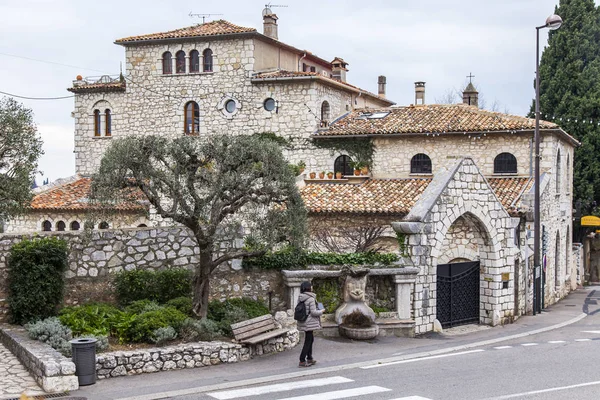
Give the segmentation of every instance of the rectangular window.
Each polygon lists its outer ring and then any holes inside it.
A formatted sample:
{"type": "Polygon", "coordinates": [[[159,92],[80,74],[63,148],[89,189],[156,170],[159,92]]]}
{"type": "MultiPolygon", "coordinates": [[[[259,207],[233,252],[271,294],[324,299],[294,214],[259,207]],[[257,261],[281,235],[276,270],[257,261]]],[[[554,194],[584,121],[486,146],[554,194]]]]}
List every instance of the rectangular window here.
{"type": "Polygon", "coordinates": [[[316,72],[316,67],[315,66],[311,66],[310,69],[311,72],[316,72]]]}

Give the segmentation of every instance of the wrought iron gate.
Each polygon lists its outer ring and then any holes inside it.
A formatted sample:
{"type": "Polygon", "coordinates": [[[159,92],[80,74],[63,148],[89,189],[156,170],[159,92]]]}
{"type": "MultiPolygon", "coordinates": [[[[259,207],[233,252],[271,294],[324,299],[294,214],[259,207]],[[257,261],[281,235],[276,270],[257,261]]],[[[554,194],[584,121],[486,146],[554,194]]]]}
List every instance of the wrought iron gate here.
{"type": "Polygon", "coordinates": [[[478,260],[477,262],[469,262],[437,265],[437,318],[441,323],[443,328],[476,322],[479,322],[480,306],[480,264],[478,260]]]}

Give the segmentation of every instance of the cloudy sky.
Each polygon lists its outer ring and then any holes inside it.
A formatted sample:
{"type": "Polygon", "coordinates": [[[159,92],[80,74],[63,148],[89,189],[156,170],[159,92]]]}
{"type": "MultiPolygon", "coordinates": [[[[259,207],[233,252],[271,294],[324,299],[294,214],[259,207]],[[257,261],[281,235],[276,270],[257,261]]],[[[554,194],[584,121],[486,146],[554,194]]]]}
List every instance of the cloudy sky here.
{"type": "MultiPolygon", "coordinates": [[[[284,4],[287,8],[272,8],[279,15],[279,39],[298,48],[309,50],[328,61],[339,55],[349,63],[348,82],[376,93],[378,75],[387,75],[387,96],[401,106],[414,103],[414,81],[426,81],[426,103],[433,103],[444,98],[449,91],[462,90],[470,73],[488,108],[495,103],[497,110],[518,115],[527,114],[534,96],[533,85],[535,66],[535,26],[543,25],[547,16],[553,13],[557,0],[276,0],[271,4],[284,4]]],[[[119,73],[119,67],[124,58],[124,48],[113,44],[114,40],[123,37],[171,30],[196,24],[200,21],[189,13],[218,13],[212,19],[222,18],[241,26],[254,27],[262,32],[262,11],[266,0],[193,1],[135,0],[105,0],[98,2],[75,0],[0,0],[0,91],[27,97],[57,97],[71,95],[66,90],[77,75],[90,76],[119,73]]],[[[39,163],[44,176],[52,180],[74,174],[73,135],[74,124],[70,114],[73,109],[73,98],[47,101],[20,100],[34,111],[36,123],[44,141],[45,154],[39,163]]],[[[542,40],[546,42],[547,32],[543,31],[542,40]]]]}

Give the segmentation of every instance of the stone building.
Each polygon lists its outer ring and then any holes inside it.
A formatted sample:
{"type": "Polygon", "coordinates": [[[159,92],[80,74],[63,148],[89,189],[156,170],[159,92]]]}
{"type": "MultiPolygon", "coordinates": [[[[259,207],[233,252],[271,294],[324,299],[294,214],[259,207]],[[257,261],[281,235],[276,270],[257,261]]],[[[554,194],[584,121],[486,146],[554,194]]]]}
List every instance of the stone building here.
{"type": "MultiPolygon", "coordinates": [[[[90,175],[96,171],[105,148],[116,138],[143,134],[180,135],[246,134],[273,132],[288,139],[293,147],[285,153],[291,163],[305,162],[307,172],[298,182],[309,213],[313,234],[324,225],[338,227],[338,233],[363,227],[382,227],[379,240],[384,248],[402,251],[406,265],[420,268],[413,287],[411,311],[417,333],[430,331],[441,313],[457,314],[468,308],[468,317],[451,317],[450,324],[474,321],[493,325],[508,322],[531,310],[533,180],[532,176],[534,120],[478,109],[478,94],[472,83],[464,90],[463,104],[433,105],[425,104],[425,82],[415,82],[415,105],[397,107],[385,97],[387,78],[379,76],[377,95],[347,83],[349,63],[337,56],[332,62],[279,41],[277,16],[267,11],[264,16],[264,33],[221,20],[172,31],[124,38],[115,42],[126,50],[126,70],[120,77],[78,78],[68,90],[75,93],[75,158],[77,177],[61,185],[40,188],[27,215],[9,222],[6,228],[9,233],[68,230],[83,223],[90,175]],[[462,275],[471,277],[464,294],[467,304],[459,310],[441,309],[452,302],[442,291],[462,275]],[[342,179],[316,178],[309,173],[321,171],[341,172],[342,179]],[[354,161],[369,165],[369,173],[353,176],[354,161]]],[[[547,244],[543,253],[546,267],[545,302],[551,304],[577,285],[571,237],[573,148],[579,143],[554,123],[541,121],[541,221],[547,244]]],[[[168,224],[147,213],[140,203],[125,206],[129,217],[111,221],[97,221],[97,228],[159,227],[168,224]]]]}

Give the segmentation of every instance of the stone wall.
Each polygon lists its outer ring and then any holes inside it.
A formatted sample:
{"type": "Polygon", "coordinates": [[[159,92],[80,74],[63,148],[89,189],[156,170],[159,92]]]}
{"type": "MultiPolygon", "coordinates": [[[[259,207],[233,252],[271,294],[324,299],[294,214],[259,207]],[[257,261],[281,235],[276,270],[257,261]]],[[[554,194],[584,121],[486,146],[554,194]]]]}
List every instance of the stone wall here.
{"type": "MultiPolygon", "coordinates": [[[[65,304],[78,304],[93,301],[115,301],[113,289],[113,279],[115,274],[123,270],[144,269],[157,270],[174,267],[194,268],[198,261],[198,250],[185,228],[154,228],[67,232],[43,232],[38,235],[57,235],[67,241],[69,249],[68,263],[69,267],[65,274],[66,281],[65,304]]],[[[234,260],[220,266],[211,276],[211,298],[223,300],[229,297],[249,297],[262,300],[274,310],[284,310],[286,302],[285,291],[279,271],[245,271],[241,274],[241,260],[234,260]]],[[[32,238],[32,235],[1,235],[0,240],[0,320],[6,319],[7,307],[6,298],[8,294],[7,283],[7,261],[10,248],[24,237],[32,238]]]]}

